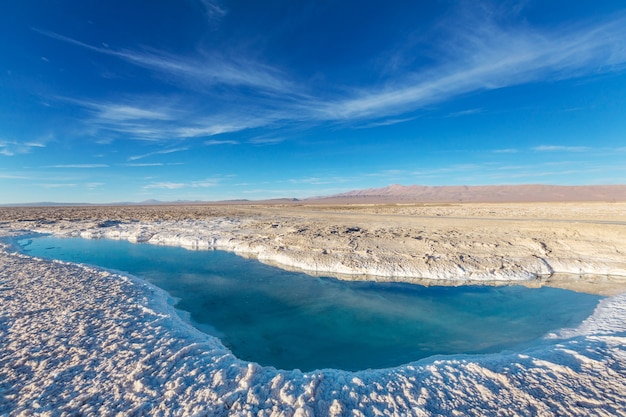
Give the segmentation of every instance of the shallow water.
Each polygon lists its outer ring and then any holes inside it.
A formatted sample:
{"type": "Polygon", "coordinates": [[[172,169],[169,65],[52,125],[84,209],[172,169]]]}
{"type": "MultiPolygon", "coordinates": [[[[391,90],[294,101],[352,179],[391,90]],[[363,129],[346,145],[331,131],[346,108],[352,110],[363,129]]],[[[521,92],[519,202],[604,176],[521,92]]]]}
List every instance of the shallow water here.
{"type": "Polygon", "coordinates": [[[496,352],[530,342],[553,330],[576,325],[591,314],[601,297],[553,288],[530,289],[522,286],[491,287],[487,286],[433,287],[396,283],[350,282],[286,271],[221,251],[190,251],[182,248],[130,243],[126,241],[41,237],[18,241],[25,253],[34,256],[91,264],[127,272],[144,278],[180,299],[176,307],[190,313],[194,325],[205,332],[218,336],[239,358],[284,369],[310,370],[324,368],[355,370],[396,366],[437,354],[496,352]]]}

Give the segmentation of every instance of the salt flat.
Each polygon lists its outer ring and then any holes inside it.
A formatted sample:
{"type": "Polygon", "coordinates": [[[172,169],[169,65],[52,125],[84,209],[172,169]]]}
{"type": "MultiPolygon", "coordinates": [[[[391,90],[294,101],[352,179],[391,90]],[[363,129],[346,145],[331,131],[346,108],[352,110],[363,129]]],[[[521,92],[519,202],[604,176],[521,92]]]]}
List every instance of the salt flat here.
{"type": "Polygon", "coordinates": [[[336,370],[321,370],[308,373],[270,369],[236,359],[217,339],[200,333],[180,319],[168,302],[166,294],[141,280],[85,266],[30,258],[14,252],[4,244],[0,249],[0,414],[17,415],[33,413],[42,415],[140,413],[159,415],[417,415],[626,415],[626,390],[626,293],[626,253],[626,203],[552,203],[538,204],[395,205],[329,206],[316,205],[23,208],[0,208],[0,233],[4,238],[34,231],[71,236],[116,238],[189,247],[226,249],[278,265],[346,278],[424,282],[422,277],[450,284],[511,282],[569,287],[586,291],[614,295],[602,301],[592,316],[576,329],[563,329],[521,352],[431,358],[396,368],[353,373],[336,370]]]}

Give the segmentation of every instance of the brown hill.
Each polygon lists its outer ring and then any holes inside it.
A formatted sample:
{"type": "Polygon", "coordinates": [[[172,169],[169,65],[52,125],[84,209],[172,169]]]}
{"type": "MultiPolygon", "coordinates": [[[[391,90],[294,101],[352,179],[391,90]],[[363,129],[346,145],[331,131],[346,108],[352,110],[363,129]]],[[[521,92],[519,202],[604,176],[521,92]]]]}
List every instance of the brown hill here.
{"type": "Polygon", "coordinates": [[[333,204],[343,204],[402,203],[441,203],[464,202],[534,202],[615,201],[626,201],[626,185],[612,185],[568,186],[530,184],[520,185],[451,186],[428,186],[414,185],[406,186],[395,184],[387,187],[356,190],[331,196],[310,198],[305,201],[333,204]]]}

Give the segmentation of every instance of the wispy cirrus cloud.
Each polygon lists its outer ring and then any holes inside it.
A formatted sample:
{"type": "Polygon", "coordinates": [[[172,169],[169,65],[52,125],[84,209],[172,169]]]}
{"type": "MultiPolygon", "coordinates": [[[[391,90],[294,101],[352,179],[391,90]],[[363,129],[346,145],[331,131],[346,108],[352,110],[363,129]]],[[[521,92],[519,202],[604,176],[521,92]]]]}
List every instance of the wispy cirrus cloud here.
{"type": "Polygon", "coordinates": [[[287,138],[283,137],[259,136],[261,137],[255,137],[248,140],[247,143],[255,145],[275,145],[284,142],[287,138]]]}
{"type": "Polygon", "coordinates": [[[573,146],[551,145],[541,145],[532,148],[533,151],[542,152],[586,152],[591,150],[591,147],[583,146],[573,146]]]}
{"type": "Polygon", "coordinates": [[[33,177],[22,175],[2,174],[0,174],[0,179],[7,179],[26,180],[31,180],[34,178],[33,177]]]}
{"type": "Polygon", "coordinates": [[[227,14],[227,10],[221,6],[216,2],[212,0],[199,0],[200,3],[204,8],[206,16],[212,21],[221,18],[227,14]]]}
{"type": "Polygon", "coordinates": [[[160,150],[144,154],[132,156],[127,159],[130,161],[134,161],[154,156],[161,155],[169,154],[173,153],[182,152],[189,150],[189,148],[185,147],[179,147],[181,148],[177,148],[160,150]]]}
{"type": "Polygon", "coordinates": [[[382,86],[372,86],[355,91],[352,95],[307,104],[313,116],[325,120],[351,120],[400,114],[471,92],[508,87],[529,82],[566,79],[576,77],[624,70],[626,66],[626,19],[623,15],[600,23],[566,27],[553,31],[542,31],[523,26],[505,28],[492,19],[484,16],[454,30],[449,41],[439,46],[443,50],[448,50],[448,60],[429,69],[405,74],[398,79],[392,79],[382,86]]]}
{"type": "Polygon", "coordinates": [[[137,66],[166,75],[165,80],[176,84],[189,83],[195,88],[204,86],[225,85],[249,87],[261,92],[279,92],[293,94],[295,85],[287,80],[285,74],[278,69],[243,56],[235,57],[226,57],[215,52],[211,53],[201,53],[193,57],[180,56],[153,49],[148,50],[118,49],[96,46],[44,29],[33,28],[33,30],[45,36],[98,53],[115,57],[137,66]]]}
{"type": "Polygon", "coordinates": [[[240,144],[240,142],[235,140],[208,140],[203,143],[208,146],[227,145],[236,145],[240,144]]]}
{"type": "Polygon", "coordinates": [[[22,142],[12,141],[0,140],[0,155],[9,156],[14,156],[20,154],[25,154],[30,153],[33,149],[38,148],[44,148],[47,146],[43,143],[31,142],[22,142]]]}
{"type": "Polygon", "coordinates": [[[115,121],[140,120],[171,120],[175,118],[168,112],[160,110],[141,108],[130,105],[109,103],[105,104],[92,103],[87,104],[97,110],[97,116],[101,119],[115,121]]]}
{"type": "Polygon", "coordinates": [[[56,97],[58,101],[77,106],[79,110],[86,113],[88,117],[82,118],[82,123],[92,136],[101,138],[102,136],[153,142],[165,142],[214,136],[265,126],[277,122],[281,118],[274,113],[251,114],[250,108],[245,114],[231,110],[220,113],[208,111],[193,104],[187,103],[180,97],[146,96],[125,97],[117,101],[105,101],[85,100],[62,97],[56,97]]]}
{"type": "MultiPolygon", "coordinates": [[[[96,53],[112,56],[161,76],[164,82],[183,86],[187,93],[181,93],[180,102],[191,104],[171,105],[171,97],[160,99],[146,97],[117,102],[89,103],[82,104],[93,116],[87,123],[125,138],[159,141],[208,137],[262,127],[280,127],[295,122],[319,123],[332,122],[358,123],[365,128],[395,124],[412,120],[408,113],[470,93],[514,86],[530,82],[553,81],[598,74],[622,71],[626,68],[626,15],[616,15],[605,20],[565,26],[552,30],[534,28],[525,23],[502,25],[498,13],[491,12],[448,22],[443,34],[438,34],[431,47],[444,57],[427,68],[409,68],[382,74],[380,82],[354,87],[335,79],[313,96],[303,82],[299,84],[285,71],[243,55],[227,57],[218,52],[198,52],[193,56],[182,56],[152,49],[120,49],[92,45],[48,30],[34,29],[43,35],[96,53]],[[198,108],[194,100],[206,100],[213,105],[198,108]],[[206,97],[203,93],[214,88],[220,92],[206,97]]],[[[452,117],[479,113],[481,109],[476,108],[448,115],[452,117]]]]}
{"type": "Polygon", "coordinates": [[[349,182],[354,180],[354,177],[343,177],[333,176],[323,177],[318,177],[296,178],[287,180],[286,182],[293,184],[323,185],[332,184],[336,184],[349,182]]]}
{"type": "Polygon", "coordinates": [[[185,187],[185,183],[163,182],[156,182],[144,186],[143,189],[167,189],[171,190],[176,189],[180,189],[185,187]]]}
{"type": "Polygon", "coordinates": [[[145,185],[142,189],[166,189],[171,190],[187,188],[206,188],[213,187],[218,185],[221,179],[213,178],[209,178],[202,180],[187,182],[155,182],[145,185]]]}
{"type": "Polygon", "coordinates": [[[387,170],[383,170],[366,174],[364,175],[367,177],[385,177],[389,178],[396,177],[406,177],[408,173],[408,171],[399,169],[385,169],[387,170]]]}
{"type": "Polygon", "coordinates": [[[236,132],[262,126],[266,124],[266,121],[256,122],[244,119],[235,115],[231,122],[216,120],[200,120],[192,125],[182,126],[174,129],[172,133],[179,138],[191,138],[215,136],[220,134],[236,132]]]}
{"type": "Polygon", "coordinates": [[[450,118],[459,117],[477,114],[481,113],[484,110],[480,108],[473,108],[475,109],[470,109],[454,112],[447,115],[446,117],[450,118]]]}
{"type": "Polygon", "coordinates": [[[107,164],[60,164],[58,165],[49,165],[44,168],[66,169],[91,169],[104,168],[108,168],[111,166],[107,164]]]}
{"type": "Polygon", "coordinates": [[[38,185],[40,186],[40,187],[48,189],[63,188],[70,188],[75,187],[78,185],[75,183],[43,183],[38,185]]]}
{"type": "Polygon", "coordinates": [[[394,118],[371,122],[357,127],[360,129],[365,129],[377,127],[389,126],[403,123],[415,120],[418,117],[409,117],[407,118],[394,118]]]}
{"type": "Polygon", "coordinates": [[[166,164],[162,163],[124,163],[126,164],[121,164],[122,166],[133,167],[150,167],[163,166],[166,164]]]}
{"type": "Polygon", "coordinates": [[[192,183],[189,185],[193,188],[204,188],[213,187],[218,185],[220,181],[219,179],[211,178],[203,180],[190,182],[192,183]]]}
{"type": "Polygon", "coordinates": [[[186,116],[184,111],[176,107],[176,100],[171,97],[167,98],[151,96],[124,97],[116,101],[101,101],[58,96],[53,98],[60,102],[75,106],[89,116],[81,119],[85,128],[98,138],[98,143],[110,144],[115,136],[120,136],[137,140],[152,141],[159,141],[171,136],[172,126],[177,126],[186,116]],[[101,137],[103,132],[106,133],[105,139],[101,137]]]}

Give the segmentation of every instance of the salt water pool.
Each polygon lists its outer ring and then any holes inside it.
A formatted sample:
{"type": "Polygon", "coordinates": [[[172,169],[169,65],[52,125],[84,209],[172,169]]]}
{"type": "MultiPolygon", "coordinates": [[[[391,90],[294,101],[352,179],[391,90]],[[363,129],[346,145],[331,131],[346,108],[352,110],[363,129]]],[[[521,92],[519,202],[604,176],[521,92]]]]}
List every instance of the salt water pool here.
{"type": "Polygon", "coordinates": [[[437,354],[491,353],[523,346],[558,328],[575,326],[591,314],[601,296],[545,287],[533,289],[521,286],[466,286],[454,287],[417,285],[396,283],[351,282],[286,271],[223,251],[192,251],[181,248],[131,243],[126,241],[44,237],[18,240],[23,252],[32,256],[89,264],[126,272],[143,278],[166,291],[177,300],[176,308],[189,313],[193,325],[205,332],[218,337],[238,358],[282,369],[299,369],[303,371],[325,368],[356,370],[397,366],[437,354]]]}

